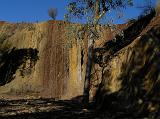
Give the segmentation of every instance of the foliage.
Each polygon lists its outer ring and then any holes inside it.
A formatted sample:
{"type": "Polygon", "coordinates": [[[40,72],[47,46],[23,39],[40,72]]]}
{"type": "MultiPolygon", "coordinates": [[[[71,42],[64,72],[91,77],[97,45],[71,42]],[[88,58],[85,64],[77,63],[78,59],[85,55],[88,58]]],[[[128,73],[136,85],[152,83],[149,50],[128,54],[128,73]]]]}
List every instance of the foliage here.
{"type": "Polygon", "coordinates": [[[99,38],[99,34],[97,29],[97,25],[98,25],[100,20],[106,13],[107,12],[112,9],[116,9],[118,7],[124,7],[127,5],[131,5],[131,0],[110,0],[73,0],[69,3],[68,8],[68,14],[65,16],[73,17],[77,17],[78,19],[82,19],[86,21],[87,25],[83,25],[85,26],[80,30],[79,30],[77,34],[76,33],[77,37],[79,37],[79,33],[83,32],[85,28],[87,30],[88,40],[88,55],[86,67],[86,71],[85,78],[83,96],[83,100],[84,106],[87,106],[89,102],[89,95],[90,85],[91,73],[93,57],[94,42],[99,38]]]}
{"type": "MultiPolygon", "coordinates": [[[[69,14],[65,14],[65,19],[68,21],[76,18],[80,19],[84,22],[85,20],[86,24],[87,25],[83,25],[81,30],[79,30],[79,32],[83,32],[83,30],[87,31],[89,33],[88,36],[93,38],[93,40],[97,40],[99,37],[99,32],[101,32],[97,30],[96,27],[97,24],[100,24],[105,21],[100,21],[107,15],[105,14],[111,10],[119,8],[125,8],[128,4],[129,6],[133,5],[133,4],[132,0],[124,0],[126,1],[120,0],[107,0],[109,1],[103,0],[99,0],[101,1],[95,0],[71,0],[67,7],[68,13],[69,14]],[[96,7],[97,1],[99,2],[98,13],[98,18],[95,18],[96,12],[97,12],[96,7]]],[[[74,36],[76,37],[79,37],[78,32],[75,32],[73,32],[78,34],[74,36]]],[[[107,22],[109,28],[111,26],[114,26],[107,22]]]]}
{"type": "Polygon", "coordinates": [[[155,10],[154,8],[149,6],[150,7],[145,7],[142,12],[138,17],[138,19],[140,19],[149,14],[155,10]]]}
{"type": "Polygon", "coordinates": [[[151,13],[145,16],[144,16],[140,19],[136,21],[133,21],[132,23],[127,29],[123,30],[123,36],[122,33],[117,34],[115,37],[116,38],[109,41],[104,44],[103,48],[95,48],[94,51],[95,53],[94,62],[99,64],[100,66],[104,67],[105,64],[105,67],[110,59],[111,61],[112,56],[118,52],[123,48],[128,45],[132,42],[133,42],[134,39],[138,37],[138,36],[143,30],[150,22],[155,15],[155,11],[151,11],[151,13]],[[104,55],[102,59],[102,54],[105,54],[105,58],[104,55]]]}
{"type": "MultiPolygon", "coordinates": [[[[69,4],[67,8],[68,12],[68,16],[80,19],[81,19],[85,20],[84,19],[88,22],[92,20],[93,20],[95,14],[96,6],[96,0],[71,0],[71,2],[69,4]]],[[[113,9],[116,9],[121,7],[124,8],[128,5],[133,5],[133,4],[132,0],[124,0],[126,1],[122,0],[100,0],[99,9],[99,13],[102,13],[103,11],[108,12],[113,9]]]]}
{"type": "Polygon", "coordinates": [[[66,48],[72,48],[72,44],[73,45],[75,41],[76,35],[78,29],[77,26],[73,25],[70,25],[66,27],[66,31],[67,31],[66,35],[67,39],[67,43],[65,45],[66,48]],[[72,38],[72,39],[71,40],[71,38],[72,38]],[[74,40],[73,41],[73,39],[74,39],[74,40]]]}
{"type": "Polygon", "coordinates": [[[86,28],[87,28],[86,25],[79,25],[71,24],[67,26],[66,29],[67,33],[66,34],[67,39],[67,43],[65,44],[67,48],[72,48],[72,45],[76,43],[77,42],[81,43],[84,38],[85,32],[87,31],[86,28]]]}

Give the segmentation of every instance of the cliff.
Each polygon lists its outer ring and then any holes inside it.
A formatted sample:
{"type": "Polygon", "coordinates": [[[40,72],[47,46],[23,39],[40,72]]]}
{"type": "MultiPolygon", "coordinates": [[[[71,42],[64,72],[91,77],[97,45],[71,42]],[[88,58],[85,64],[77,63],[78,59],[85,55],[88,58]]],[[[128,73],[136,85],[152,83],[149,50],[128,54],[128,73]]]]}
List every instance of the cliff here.
{"type": "MultiPolygon", "coordinates": [[[[83,94],[83,88],[85,75],[87,56],[87,42],[88,32],[85,30],[82,38],[78,39],[77,34],[83,26],[79,24],[74,24],[62,21],[47,21],[49,22],[37,23],[18,23],[16,24],[4,22],[0,22],[0,95],[0,99],[10,100],[15,99],[33,99],[52,98],[56,100],[68,99],[75,99],[83,94]]],[[[160,29],[160,17],[155,15],[154,10],[151,13],[131,23],[120,25],[114,25],[111,27],[97,26],[98,31],[100,31],[98,40],[95,42],[94,51],[94,58],[91,77],[90,100],[95,101],[95,108],[99,110],[107,111],[111,116],[115,115],[115,118],[130,117],[138,118],[143,117],[158,117],[160,108],[159,103],[160,90],[159,86],[160,84],[159,80],[160,68],[159,53],[160,49],[159,45],[160,29]]]]}
{"type": "Polygon", "coordinates": [[[3,56],[9,57],[7,61],[1,62],[2,66],[6,64],[6,69],[1,73],[5,73],[3,77],[1,77],[1,86],[0,88],[1,98],[15,99],[20,98],[57,98],[59,99],[66,96],[70,97],[81,93],[81,86],[82,80],[78,79],[74,76],[78,72],[76,68],[77,64],[77,60],[72,57],[77,54],[77,49],[71,50],[73,49],[67,49],[64,45],[66,41],[65,30],[67,23],[60,21],[48,21],[50,22],[38,23],[33,24],[31,23],[20,23],[14,24],[10,23],[2,22],[0,28],[1,37],[5,37],[5,38],[1,46],[3,56]],[[18,65],[13,72],[14,65],[18,65]],[[21,60],[20,62],[16,62],[16,60],[21,60]],[[68,93],[70,89],[73,92],[68,93]],[[34,55],[36,57],[30,57],[34,55]],[[14,53],[17,52],[17,55],[14,53]],[[21,55],[21,57],[18,56],[21,55]]]}
{"type": "MultiPolygon", "coordinates": [[[[16,23],[16,24],[4,22],[0,22],[0,43],[1,41],[0,50],[1,57],[0,68],[0,99],[14,99],[37,98],[45,98],[66,99],[70,99],[74,97],[79,96],[83,94],[83,88],[85,68],[87,53],[87,33],[84,33],[84,38],[80,41],[76,39],[75,33],[74,29],[80,29],[80,25],[68,23],[63,21],[47,21],[49,22],[35,23],[16,23]]],[[[114,35],[113,31],[109,28],[103,28],[99,25],[98,29],[104,29],[101,35],[100,40],[96,41],[95,47],[100,47],[104,41],[112,39],[114,35]]],[[[125,25],[120,25],[116,28],[119,29],[125,27],[125,25]]]]}

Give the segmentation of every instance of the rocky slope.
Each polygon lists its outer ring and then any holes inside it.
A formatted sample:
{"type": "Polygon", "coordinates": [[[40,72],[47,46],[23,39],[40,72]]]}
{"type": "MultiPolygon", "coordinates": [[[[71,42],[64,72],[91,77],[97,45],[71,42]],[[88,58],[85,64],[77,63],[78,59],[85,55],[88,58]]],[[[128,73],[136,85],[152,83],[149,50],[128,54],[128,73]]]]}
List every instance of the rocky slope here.
{"type": "Polygon", "coordinates": [[[106,43],[103,48],[107,49],[101,55],[107,60],[99,63],[103,68],[102,77],[102,81],[99,87],[97,94],[96,102],[97,104],[97,108],[107,110],[112,113],[116,114],[120,113],[133,118],[143,118],[147,117],[152,118],[158,118],[160,113],[159,114],[160,107],[159,102],[160,102],[159,98],[160,84],[159,79],[160,71],[159,67],[160,63],[159,57],[160,45],[160,16],[154,17],[154,12],[139,20],[125,30],[124,31],[124,37],[117,36],[117,44],[111,41],[106,43]]]}

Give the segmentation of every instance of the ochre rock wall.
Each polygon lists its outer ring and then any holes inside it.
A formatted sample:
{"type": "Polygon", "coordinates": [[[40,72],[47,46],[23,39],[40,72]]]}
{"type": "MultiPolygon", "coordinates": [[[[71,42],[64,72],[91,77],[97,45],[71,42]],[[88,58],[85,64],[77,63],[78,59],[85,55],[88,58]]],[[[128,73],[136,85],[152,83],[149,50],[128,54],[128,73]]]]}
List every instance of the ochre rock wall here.
{"type": "MultiPolygon", "coordinates": [[[[84,33],[84,37],[82,41],[77,40],[74,29],[81,28],[81,26],[77,24],[73,24],[62,21],[47,21],[49,22],[35,23],[18,23],[14,24],[5,22],[0,22],[0,43],[1,41],[0,50],[0,54],[6,54],[6,56],[15,52],[21,52],[20,50],[28,52],[28,48],[30,52],[33,50],[33,54],[28,54],[29,58],[25,58],[26,56],[21,57],[24,61],[19,62],[18,67],[13,74],[12,70],[15,65],[15,61],[16,56],[13,58],[9,56],[9,58],[7,62],[3,61],[0,62],[0,72],[5,63],[6,67],[4,74],[3,79],[0,79],[1,83],[0,90],[0,98],[8,99],[39,98],[69,99],[73,98],[77,96],[83,95],[83,85],[85,76],[87,56],[87,36],[87,32],[84,33]],[[38,59],[32,59],[34,53],[36,49],[38,53],[37,55],[38,59]],[[8,72],[12,75],[12,79],[8,76],[8,72]],[[11,63],[7,65],[8,62],[11,63]]],[[[116,30],[105,27],[99,26],[96,28],[100,31],[100,37],[95,43],[95,47],[101,47],[108,40],[113,39],[114,35],[127,25],[118,25],[116,30]]],[[[93,83],[97,85],[101,82],[102,69],[98,65],[93,63],[92,75],[93,83]]],[[[96,90],[95,85],[92,85],[90,94],[92,99],[94,97],[96,90]]],[[[20,54],[24,55],[23,53],[20,54]]]]}
{"type": "Polygon", "coordinates": [[[66,37],[66,31],[65,26],[66,28],[67,23],[60,21],[48,21],[50,22],[38,23],[33,24],[27,23],[12,24],[10,23],[2,22],[0,28],[0,34],[4,35],[5,33],[6,38],[1,45],[1,49],[5,49],[8,50],[13,48],[20,49],[28,49],[30,48],[38,50],[38,59],[35,65],[31,70],[30,74],[24,74],[24,76],[21,76],[21,70],[23,66],[23,70],[29,68],[29,61],[25,62],[19,67],[14,75],[14,79],[10,82],[0,87],[0,98],[8,99],[29,98],[41,98],[39,97],[45,98],[68,99],[81,95],[83,90],[83,78],[79,79],[78,73],[80,76],[81,74],[78,69],[79,63],[81,64],[81,58],[78,59],[77,56],[81,54],[78,48],[76,43],[74,43],[72,48],[67,48],[66,45],[67,38],[66,37]]]}

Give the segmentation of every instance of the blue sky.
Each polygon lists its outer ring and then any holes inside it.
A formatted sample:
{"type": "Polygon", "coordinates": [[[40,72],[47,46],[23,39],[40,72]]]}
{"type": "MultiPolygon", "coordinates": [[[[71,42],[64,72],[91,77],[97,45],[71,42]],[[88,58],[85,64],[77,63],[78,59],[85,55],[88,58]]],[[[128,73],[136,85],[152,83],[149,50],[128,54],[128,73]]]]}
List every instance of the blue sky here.
{"type": "MultiPolygon", "coordinates": [[[[57,20],[63,20],[64,12],[65,14],[66,10],[67,1],[70,1],[68,0],[0,0],[1,7],[0,8],[0,21],[17,22],[29,22],[46,21],[50,19],[47,12],[49,8],[54,7],[58,9],[58,13],[57,20]]],[[[130,7],[132,8],[128,8],[122,12],[124,12],[124,17],[123,17],[120,19],[116,19],[116,16],[114,12],[109,14],[108,17],[112,17],[113,18],[115,23],[121,23],[125,22],[128,18],[133,18],[139,15],[141,11],[138,9],[134,7],[130,7]]],[[[143,5],[145,0],[134,0],[135,5],[136,4],[143,5]]],[[[156,0],[152,0],[153,4],[157,3],[156,2],[156,0]]]]}
{"type": "Polygon", "coordinates": [[[63,15],[65,11],[65,7],[67,3],[66,0],[0,0],[0,6],[1,4],[0,11],[0,20],[3,20],[13,22],[19,22],[23,21],[28,22],[45,21],[51,19],[48,17],[48,13],[47,13],[49,8],[54,7],[58,9],[58,13],[57,19],[63,19],[63,15]]]}

